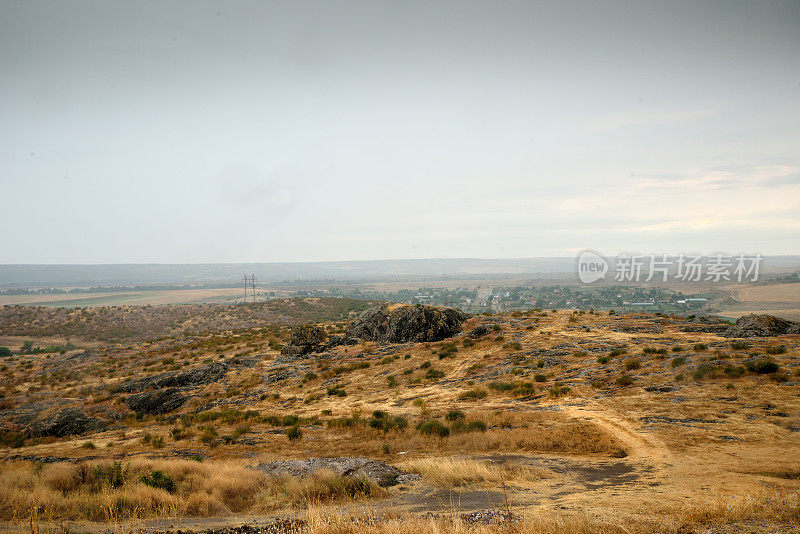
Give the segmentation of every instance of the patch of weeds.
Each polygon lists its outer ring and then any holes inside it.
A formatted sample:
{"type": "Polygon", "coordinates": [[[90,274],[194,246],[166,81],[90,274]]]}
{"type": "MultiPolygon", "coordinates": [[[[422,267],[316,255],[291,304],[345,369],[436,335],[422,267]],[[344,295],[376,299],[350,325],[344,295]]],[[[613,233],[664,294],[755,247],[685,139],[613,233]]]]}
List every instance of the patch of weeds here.
{"type": "Polygon", "coordinates": [[[622,375],[616,379],[616,383],[618,386],[625,387],[632,385],[634,383],[634,379],[631,376],[627,375],[622,375]]]}
{"type": "Polygon", "coordinates": [[[461,393],[458,398],[460,400],[477,400],[485,398],[487,394],[486,390],[480,388],[476,388],[461,393]]]}

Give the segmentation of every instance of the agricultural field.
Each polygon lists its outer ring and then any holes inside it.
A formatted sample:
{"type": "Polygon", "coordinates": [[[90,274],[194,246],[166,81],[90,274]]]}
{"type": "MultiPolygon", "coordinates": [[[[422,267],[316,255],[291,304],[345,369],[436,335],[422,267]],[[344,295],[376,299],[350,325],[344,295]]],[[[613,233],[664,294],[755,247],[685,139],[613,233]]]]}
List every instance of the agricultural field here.
{"type": "MultiPolygon", "coordinates": [[[[308,532],[800,532],[800,441],[800,343],[797,336],[727,338],[728,324],[663,315],[541,311],[472,316],[441,341],[358,341],[348,338],[359,310],[352,311],[302,327],[273,323],[130,339],[119,342],[96,340],[89,346],[52,345],[54,337],[30,337],[27,346],[15,345],[2,357],[0,517],[8,529],[89,531],[308,532]]],[[[325,304],[325,310],[348,310],[354,303],[325,304]]]]}
{"type": "Polygon", "coordinates": [[[725,287],[724,290],[730,293],[731,299],[727,301],[725,306],[720,312],[721,316],[738,317],[752,313],[765,313],[800,322],[800,283],[782,283],[764,285],[744,284],[725,287]]]}

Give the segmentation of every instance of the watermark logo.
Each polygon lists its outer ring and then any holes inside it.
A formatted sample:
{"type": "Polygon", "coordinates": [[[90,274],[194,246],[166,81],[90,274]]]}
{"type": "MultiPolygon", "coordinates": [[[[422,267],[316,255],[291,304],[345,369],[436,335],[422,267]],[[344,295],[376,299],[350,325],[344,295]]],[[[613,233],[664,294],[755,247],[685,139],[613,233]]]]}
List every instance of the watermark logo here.
{"type": "Polygon", "coordinates": [[[592,283],[604,278],[609,269],[609,264],[604,258],[594,251],[588,249],[581,252],[578,256],[577,266],[578,276],[581,282],[587,284],[592,283]]]}
{"type": "Polygon", "coordinates": [[[589,284],[605,278],[606,274],[613,269],[613,280],[621,283],[658,282],[710,282],[714,283],[725,282],[756,282],[759,277],[759,271],[763,258],[760,254],[750,255],[741,254],[728,256],[719,254],[709,256],[681,254],[677,256],[669,256],[665,254],[635,255],[620,254],[611,263],[594,250],[586,249],[579,254],[577,260],[577,272],[579,280],[583,283],[589,284]]]}

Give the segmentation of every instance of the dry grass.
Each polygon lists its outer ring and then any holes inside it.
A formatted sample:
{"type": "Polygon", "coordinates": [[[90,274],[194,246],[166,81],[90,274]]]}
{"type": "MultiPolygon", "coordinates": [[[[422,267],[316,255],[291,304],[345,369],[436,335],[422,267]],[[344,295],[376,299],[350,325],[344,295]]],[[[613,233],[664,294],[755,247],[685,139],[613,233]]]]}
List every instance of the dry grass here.
{"type": "Polygon", "coordinates": [[[732,495],[721,496],[684,508],[680,514],[688,523],[697,525],[724,524],[757,519],[782,524],[800,525],[800,492],[762,492],[754,495],[732,495]]]}
{"type": "Polygon", "coordinates": [[[7,520],[17,520],[35,515],[44,520],[82,519],[112,523],[141,518],[175,516],[216,516],[234,513],[264,513],[287,507],[304,507],[313,504],[359,500],[368,497],[382,497],[387,494],[382,488],[362,480],[347,479],[327,472],[320,472],[301,480],[289,477],[273,478],[250,468],[242,461],[197,462],[182,460],[167,460],[159,461],[133,460],[123,467],[124,476],[115,483],[98,474],[98,469],[108,468],[109,463],[55,464],[44,465],[25,462],[6,462],[0,472],[0,517],[7,520]],[[166,474],[176,483],[173,493],[143,484],[140,476],[157,470],[166,474]]]}
{"type": "Polygon", "coordinates": [[[548,472],[544,470],[516,464],[479,461],[465,458],[426,458],[407,461],[398,465],[401,469],[422,475],[424,481],[431,484],[448,488],[471,485],[480,485],[497,487],[506,484],[517,484],[534,482],[548,476],[548,472]]]}

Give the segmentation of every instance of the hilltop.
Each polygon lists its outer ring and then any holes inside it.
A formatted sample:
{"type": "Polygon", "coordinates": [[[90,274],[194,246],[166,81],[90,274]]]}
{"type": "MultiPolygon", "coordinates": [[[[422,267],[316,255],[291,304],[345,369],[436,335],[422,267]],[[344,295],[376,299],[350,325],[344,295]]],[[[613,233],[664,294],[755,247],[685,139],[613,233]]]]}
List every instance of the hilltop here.
{"type": "MultiPolygon", "coordinates": [[[[272,532],[373,530],[406,531],[463,529],[500,523],[521,531],[568,532],[698,532],[713,528],[749,532],[799,529],[800,456],[787,452],[800,450],[800,343],[796,334],[757,329],[774,323],[752,318],[741,321],[738,330],[715,318],[538,310],[457,317],[453,329],[431,329],[450,313],[405,306],[356,310],[330,301],[326,309],[345,311],[292,330],[299,320],[225,327],[159,331],[160,338],[137,336],[120,343],[100,341],[87,348],[61,347],[61,353],[31,347],[3,358],[0,421],[4,443],[0,511],[6,521],[23,520],[93,530],[96,521],[156,530],[267,524],[272,532]]],[[[55,322],[23,326],[44,337],[55,322]]]]}

